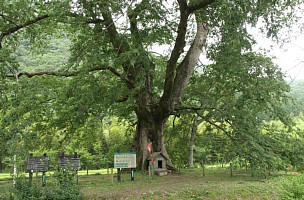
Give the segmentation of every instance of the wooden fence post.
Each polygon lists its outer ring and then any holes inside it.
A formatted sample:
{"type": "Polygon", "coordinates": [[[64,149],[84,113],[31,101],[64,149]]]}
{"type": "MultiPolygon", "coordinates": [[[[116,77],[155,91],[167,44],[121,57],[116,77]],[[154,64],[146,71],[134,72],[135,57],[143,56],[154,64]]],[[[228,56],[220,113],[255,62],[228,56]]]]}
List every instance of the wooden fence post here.
{"type": "Polygon", "coordinates": [[[233,168],[232,170],[233,167],[231,162],[230,164],[230,174],[232,178],[233,174],[233,168]]]}
{"type": "Polygon", "coordinates": [[[203,177],[205,177],[205,168],[204,161],[202,161],[202,167],[203,173],[203,177]]]}

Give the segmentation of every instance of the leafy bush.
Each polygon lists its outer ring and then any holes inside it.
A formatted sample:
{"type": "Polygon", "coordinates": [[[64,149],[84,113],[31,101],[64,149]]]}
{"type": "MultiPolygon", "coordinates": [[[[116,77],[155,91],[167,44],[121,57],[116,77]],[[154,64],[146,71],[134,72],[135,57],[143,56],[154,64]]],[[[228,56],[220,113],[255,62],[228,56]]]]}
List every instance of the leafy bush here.
{"type": "Polygon", "coordinates": [[[0,193],[0,200],[9,200],[9,195],[5,193],[0,193]]]}
{"type": "Polygon", "coordinates": [[[62,185],[74,185],[76,181],[76,179],[75,172],[71,170],[64,170],[60,169],[60,170],[55,171],[54,175],[59,183],[62,185]]]}
{"type": "Polygon", "coordinates": [[[19,178],[16,182],[15,188],[12,189],[10,194],[5,196],[6,195],[0,196],[0,200],[21,200],[25,199],[38,200],[72,200],[83,200],[84,198],[82,194],[81,194],[78,186],[74,183],[70,182],[66,182],[63,184],[52,184],[51,186],[45,187],[39,186],[35,184],[30,185],[28,181],[28,179],[23,178],[19,178]]]}
{"type": "Polygon", "coordinates": [[[302,199],[304,200],[304,175],[300,176],[294,177],[291,177],[284,182],[283,181],[283,186],[285,190],[285,192],[283,198],[284,199],[302,199]]]}

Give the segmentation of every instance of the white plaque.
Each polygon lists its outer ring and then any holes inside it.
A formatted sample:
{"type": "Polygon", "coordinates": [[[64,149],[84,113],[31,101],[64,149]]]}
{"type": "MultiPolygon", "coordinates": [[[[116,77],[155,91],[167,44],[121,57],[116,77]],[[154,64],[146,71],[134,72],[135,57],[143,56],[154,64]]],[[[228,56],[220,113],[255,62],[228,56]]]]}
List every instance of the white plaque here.
{"type": "Polygon", "coordinates": [[[136,168],[136,153],[132,152],[128,152],[126,153],[116,153],[114,156],[114,168],[136,168]]]}

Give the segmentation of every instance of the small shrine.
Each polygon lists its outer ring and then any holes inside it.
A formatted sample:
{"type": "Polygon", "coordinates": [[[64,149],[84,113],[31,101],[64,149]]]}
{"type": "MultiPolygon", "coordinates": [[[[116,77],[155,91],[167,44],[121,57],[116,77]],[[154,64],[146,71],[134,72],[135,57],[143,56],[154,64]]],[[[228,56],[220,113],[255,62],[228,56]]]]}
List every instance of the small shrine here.
{"type": "Polygon", "coordinates": [[[155,152],[153,153],[152,154],[152,158],[151,157],[147,160],[149,160],[149,166],[153,167],[154,169],[154,173],[157,175],[167,175],[168,170],[167,167],[167,162],[168,158],[161,152],[155,152]],[[153,158],[153,160],[151,159],[153,158]]]}

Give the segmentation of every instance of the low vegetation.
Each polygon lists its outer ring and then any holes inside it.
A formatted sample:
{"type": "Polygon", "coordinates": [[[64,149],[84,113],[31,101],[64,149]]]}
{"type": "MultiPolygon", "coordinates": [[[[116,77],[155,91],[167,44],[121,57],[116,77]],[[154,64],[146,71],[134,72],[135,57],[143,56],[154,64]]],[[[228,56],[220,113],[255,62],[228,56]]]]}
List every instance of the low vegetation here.
{"type": "Polygon", "coordinates": [[[0,196],[0,199],[23,199],[18,197],[27,195],[33,199],[124,199],[204,199],[298,199],[302,199],[304,196],[303,188],[304,182],[304,177],[290,172],[286,173],[279,173],[263,178],[253,178],[247,170],[235,170],[231,178],[230,168],[212,167],[209,166],[205,171],[205,177],[202,169],[191,169],[183,170],[179,173],[173,173],[163,177],[155,176],[151,178],[147,175],[139,172],[135,173],[135,181],[130,181],[130,173],[125,170],[122,174],[122,179],[120,183],[116,179],[116,174],[112,177],[110,170],[108,175],[106,170],[98,171],[90,171],[89,176],[84,173],[80,173],[78,187],[73,180],[67,185],[62,186],[57,182],[55,176],[49,176],[47,180],[47,186],[44,188],[40,188],[41,182],[40,178],[33,180],[33,187],[27,187],[29,179],[25,178],[21,181],[22,185],[18,184],[15,189],[11,190],[12,179],[4,179],[0,175],[0,187],[4,189],[0,196]],[[81,194],[77,192],[80,187],[81,194]]]}

